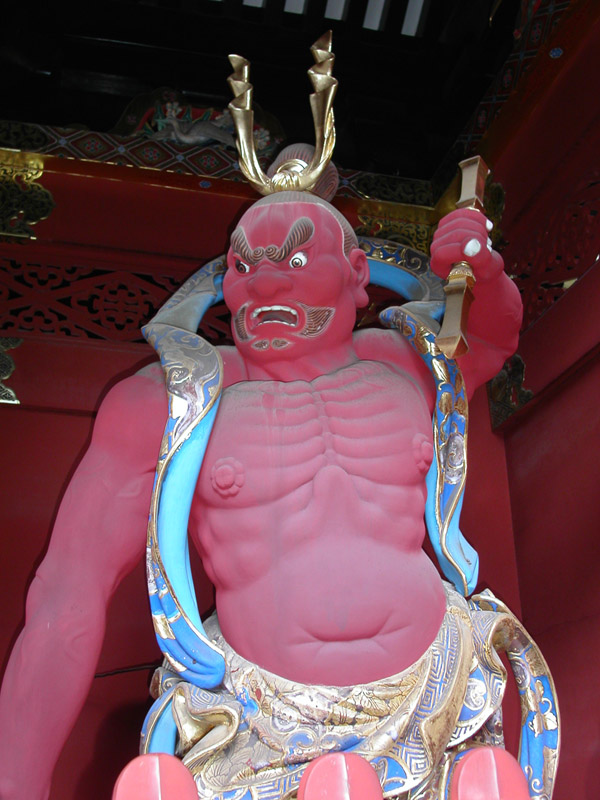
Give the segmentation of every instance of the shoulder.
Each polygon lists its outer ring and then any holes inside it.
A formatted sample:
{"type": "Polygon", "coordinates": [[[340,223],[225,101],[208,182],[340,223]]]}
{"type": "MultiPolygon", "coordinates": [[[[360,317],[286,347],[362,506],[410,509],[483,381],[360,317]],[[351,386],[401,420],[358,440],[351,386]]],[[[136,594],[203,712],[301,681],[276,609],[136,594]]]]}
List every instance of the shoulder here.
{"type": "Polygon", "coordinates": [[[95,423],[92,443],[96,447],[106,449],[126,460],[149,461],[155,462],[168,414],[168,402],[161,366],[157,363],[149,366],[120,382],[110,389],[100,406],[95,423]]]}
{"type": "Polygon", "coordinates": [[[353,337],[353,343],[355,350],[361,359],[367,359],[384,362],[403,370],[423,376],[428,375],[428,370],[423,364],[421,359],[406,339],[396,330],[373,328],[356,331],[353,337]]]}
{"type": "Polygon", "coordinates": [[[227,387],[239,382],[248,380],[248,374],[246,365],[239,351],[233,346],[222,346],[217,348],[223,362],[224,370],[224,386],[227,387]]]}
{"type": "Polygon", "coordinates": [[[429,399],[429,403],[433,401],[435,390],[434,383],[428,368],[407,340],[396,330],[374,328],[358,331],[354,334],[353,342],[358,358],[381,362],[410,378],[429,399]]]}
{"type": "Polygon", "coordinates": [[[144,416],[148,414],[152,415],[158,412],[165,413],[167,406],[167,396],[162,369],[159,363],[153,363],[131,376],[117,383],[109,390],[100,407],[98,414],[99,418],[108,416],[117,417],[122,414],[129,414],[136,411],[144,416]]]}

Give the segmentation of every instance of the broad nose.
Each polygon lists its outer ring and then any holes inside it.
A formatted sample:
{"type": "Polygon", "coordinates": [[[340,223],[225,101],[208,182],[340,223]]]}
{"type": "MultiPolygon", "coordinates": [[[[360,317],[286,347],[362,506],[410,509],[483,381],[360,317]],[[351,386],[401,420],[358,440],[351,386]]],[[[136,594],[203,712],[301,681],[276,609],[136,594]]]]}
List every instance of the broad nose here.
{"type": "Polygon", "coordinates": [[[270,265],[262,264],[257,270],[250,282],[250,289],[257,295],[264,298],[271,298],[281,292],[285,292],[291,290],[293,286],[293,282],[291,276],[286,272],[270,265]]]}

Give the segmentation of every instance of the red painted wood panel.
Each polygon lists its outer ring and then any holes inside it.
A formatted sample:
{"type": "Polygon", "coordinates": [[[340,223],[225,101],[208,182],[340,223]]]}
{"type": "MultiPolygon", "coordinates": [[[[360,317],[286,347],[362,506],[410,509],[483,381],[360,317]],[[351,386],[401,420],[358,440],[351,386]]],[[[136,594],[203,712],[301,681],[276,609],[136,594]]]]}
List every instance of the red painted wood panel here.
{"type": "MultiPolygon", "coordinates": [[[[600,759],[600,696],[596,677],[600,648],[600,584],[598,580],[600,513],[598,470],[600,366],[598,359],[600,332],[597,310],[600,299],[598,196],[600,118],[592,87],[600,65],[600,15],[597,3],[575,3],[507,104],[481,146],[506,194],[506,211],[502,224],[507,246],[503,253],[509,272],[534,274],[539,282],[561,282],[572,276],[579,280],[522,334],[519,351],[525,361],[525,387],[534,391],[534,399],[503,427],[523,621],[542,649],[554,675],[562,717],[562,748],[554,800],[596,799],[600,759]],[[550,47],[561,47],[562,57],[550,59],[550,47]]],[[[536,295],[527,298],[533,318],[535,302],[544,308],[543,288],[536,286],[536,295]]]]}
{"type": "Polygon", "coordinates": [[[600,767],[600,690],[597,677],[600,660],[600,585],[598,579],[599,558],[600,504],[598,497],[598,448],[600,441],[600,358],[596,357],[542,401],[507,434],[506,442],[514,525],[524,622],[541,647],[554,675],[562,717],[562,752],[554,800],[570,800],[575,797],[591,800],[597,796],[597,778],[600,767]]]}

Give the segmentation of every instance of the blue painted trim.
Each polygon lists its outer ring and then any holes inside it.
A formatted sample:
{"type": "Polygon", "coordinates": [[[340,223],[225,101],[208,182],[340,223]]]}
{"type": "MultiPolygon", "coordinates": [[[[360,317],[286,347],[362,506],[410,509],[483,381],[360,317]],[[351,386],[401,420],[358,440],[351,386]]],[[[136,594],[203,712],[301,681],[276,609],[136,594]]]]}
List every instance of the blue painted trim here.
{"type": "Polygon", "coordinates": [[[158,529],[158,544],[166,574],[181,605],[192,624],[204,634],[194,589],[189,557],[189,548],[187,530],[192,501],[197,480],[220,401],[220,397],[207,414],[193,430],[187,440],[181,444],[177,452],[172,458],[164,479],[159,505],[157,525],[158,529]],[[182,552],[185,556],[182,560],[182,552]]]}
{"type": "Polygon", "coordinates": [[[472,594],[476,587],[478,579],[479,563],[478,553],[465,538],[460,530],[459,523],[464,497],[464,491],[460,496],[453,515],[449,523],[446,535],[446,546],[463,571],[462,576],[444,554],[442,549],[435,512],[435,502],[429,501],[436,496],[438,476],[437,465],[435,458],[426,476],[427,497],[425,516],[428,533],[436,556],[445,575],[453,584],[458,591],[464,594],[463,575],[466,582],[467,595],[472,594]]]}
{"type": "Polygon", "coordinates": [[[370,271],[370,282],[375,285],[388,289],[397,293],[408,300],[421,300],[423,288],[421,283],[411,273],[383,262],[367,257],[370,271]]]}
{"type": "MultiPolygon", "coordinates": [[[[160,711],[148,743],[147,753],[165,753],[175,755],[177,736],[177,727],[172,712],[172,700],[169,700],[160,711]]],[[[147,721],[155,706],[163,700],[162,696],[155,702],[146,718],[147,721]]]]}

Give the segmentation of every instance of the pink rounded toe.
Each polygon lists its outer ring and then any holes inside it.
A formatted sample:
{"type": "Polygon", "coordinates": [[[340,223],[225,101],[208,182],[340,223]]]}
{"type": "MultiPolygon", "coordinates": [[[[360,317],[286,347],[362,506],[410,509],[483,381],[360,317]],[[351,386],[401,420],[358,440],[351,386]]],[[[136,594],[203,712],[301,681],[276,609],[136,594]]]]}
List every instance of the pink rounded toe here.
{"type": "Polygon", "coordinates": [[[363,758],[355,754],[333,753],[317,758],[307,767],[300,782],[298,793],[298,800],[382,800],[383,794],[376,772],[370,764],[363,758]]]}
{"type": "Polygon", "coordinates": [[[179,759],[167,754],[150,754],[137,757],[124,768],[118,778],[113,791],[112,800],[197,800],[198,796],[195,784],[191,774],[183,765],[179,759]]]}
{"type": "Polygon", "coordinates": [[[504,749],[495,747],[479,747],[468,751],[458,763],[453,772],[450,789],[449,800],[530,800],[527,781],[523,772],[516,759],[504,749]]]}

